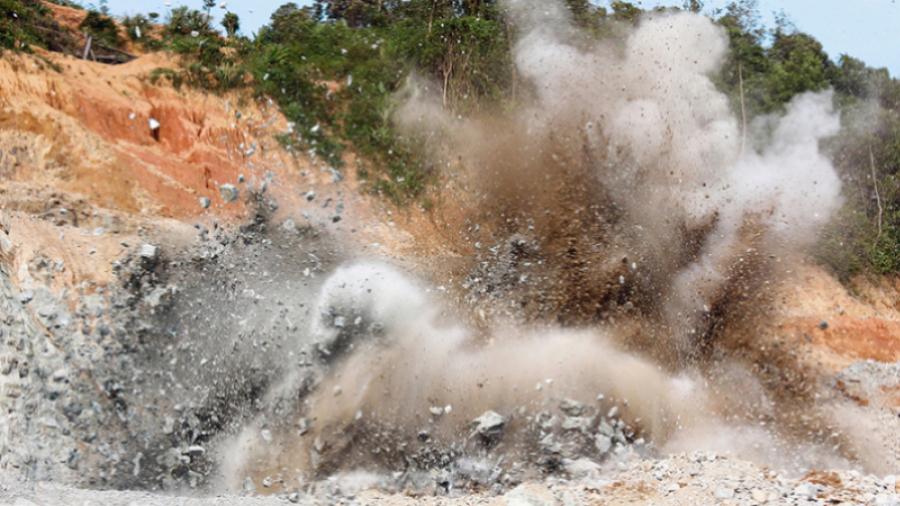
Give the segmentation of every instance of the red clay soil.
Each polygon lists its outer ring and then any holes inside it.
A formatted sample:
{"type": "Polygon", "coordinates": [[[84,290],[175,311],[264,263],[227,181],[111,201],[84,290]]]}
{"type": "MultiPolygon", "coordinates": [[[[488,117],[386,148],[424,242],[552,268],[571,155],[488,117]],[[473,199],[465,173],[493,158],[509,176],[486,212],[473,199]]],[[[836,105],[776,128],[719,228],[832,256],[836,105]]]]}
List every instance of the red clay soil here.
{"type": "Polygon", "coordinates": [[[239,216],[246,210],[240,203],[224,206],[217,189],[221,184],[233,183],[252,166],[262,171],[284,166],[284,157],[261,153],[266,143],[255,135],[260,125],[267,122],[283,128],[285,122],[276,110],[250,103],[243,106],[240,120],[235,116],[237,97],[219,97],[150,84],[147,77],[155,68],[175,66],[175,62],[163,55],[147,55],[125,65],[109,66],[48,53],[42,55],[63,68],[60,73],[49,70],[33,57],[6,55],[0,61],[0,136],[5,144],[15,144],[22,155],[11,167],[1,167],[8,183],[13,182],[64,190],[85,195],[91,201],[108,209],[131,213],[148,212],[164,218],[185,218],[203,213],[198,198],[209,197],[220,216],[239,216]],[[152,117],[161,125],[155,136],[149,125],[152,117]],[[257,146],[252,160],[247,154],[253,144],[257,146]]]}
{"type": "Polygon", "coordinates": [[[818,326],[824,321],[820,318],[811,317],[794,319],[778,326],[782,334],[792,336],[795,340],[806,340],[815,346],[823,346],[840,355],[850,358],[862,360],[869,359],[885,362],[900,361],[900,321],[893,321],[876,318],[857,318],[845,316],[839,316],[827,320],[827,328],[823,329],[818,326]]]}

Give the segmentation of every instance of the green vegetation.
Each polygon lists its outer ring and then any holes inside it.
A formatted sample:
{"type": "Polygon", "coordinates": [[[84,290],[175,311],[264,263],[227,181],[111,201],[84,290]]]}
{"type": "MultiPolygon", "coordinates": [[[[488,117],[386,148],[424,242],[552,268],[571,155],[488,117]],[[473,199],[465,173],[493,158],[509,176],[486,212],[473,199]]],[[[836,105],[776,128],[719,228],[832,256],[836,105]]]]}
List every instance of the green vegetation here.
{"type": "MultiPolygon", "coordinates": [[[[413,72],[435,84],[446,108],[464,114],[505,108],[525,94],[511,61],[511,42],[516,34],[495,0],[318,0],[309,8],[286,2],[252,40],[240,35],[240,19],[230,12],[223,21],[226,38],[211,26],[210,10],[215,2],[205,2],[203,11],[180,7],[171,11],[162,28],[162,41],[147,36],[156,17],[136,16],[123,20],[129,37],[149,47],[161,46],[182,56],[180,69],[160,69],[150,77],[218,92],[242,87],[275,100],[294,128],[281,139],[289,149],[309,152],[336,169],[342,169],[348,147],[361,156],[355,169],[369,181],[369,188],[399,203],[419,201],[436,173],[412,143],[397,133],[390,120],[395,95],[413,72]]],[[[791,98],[802,92],[832,88],[845,122],[845,133],[826,145],[841,173],[847,202],[820,245],[821,257],[844,276],[859,272],[900,273],[900,81],[847,55],[832,60],[815,38],[798,31],[782,16],[773,27],[763,27],[755,0],[736,0],[725,8],[708,14],[724,29],[732,49],[715,83],[730,97],[735,112],[745,123],[760,115],[779,112],[791,98]]],[[[638,23],[644,11],[633,3],[614,0],[606,10],[586,0],[565,0],[577,25],[585,29],[585,37],[613,37],[629,24],[638,23]]],[[[47,18],[38,1],[0,0],[3,11],[2,46],[47,43],[29,27],[47,18]],[[13,8],[29,21],[9,19],[13,8]]],[[[96,16],[89,29],[112,35],[102,16],[96,16]]],[[[682,8],[702,12],[702,2],[690,0],[682,8]]]]}
{"type": "Polygon", "coordinates": [[[368,3],[320,3],[309,9],[289,3],[278,9],[254,41],[235,36],[240,23],[236,16],[226,18],[227,41],[211,32],[206,13],[186,9],[174,10],[165,28],[173,50],[186,58],[180,81],[218,92],[251,83],[257,93],[274,98],[293,125],[293,132],[281,139],[289,148],[311,152],[338,170],[344,165],[343,154],[349,145],[361,156],[360,174],[369,178],[371,188],[400,203],[420,196],[435,172],[410,144],[396,134],[390,120],[393,95],[403,84],[413,68],[441,85],[445,105],[462,111],[507,100],[513,90],[508,28],[494,2],[472,2],[462,8],[448,2],[438,5],[420,0],[393,4],[388,11],[368,3]]]}
{"type": "Polygon", "coordinates": [[[843,55],[834,63],[813,37],[799,32],[783,19],[770,31],[761,26],[755,1],[741,0],[730,4],[716,19],[727,30],[732,51],[719,78],[720,87],[731,97],[736,111],[744,110],[747,117],[779,111],[795,94],[829,88],[835,89],[835,103],[841,110],[844,127],[842,135],[832,140],[827,147],[844,183],[845,205],[823,239],[819,250],[822,259],[844,277],[860,272],[900,273],[900,168],[900,81],[891,78],[887,70],[867,67],[862,61],[843,55]]]}
{"type": "Polygon", "coordinates": [[[98,11],[90,10],[79,26],[80,30],[91,35],[97,43],[113,48],[121,47],[122,41],[118,32],[118,26],[114,20],[98,11]]]}
{"type": "Polygon", "coordinates": [[[890,78],[885,70],[867,68],[859,61],[844,55],[830,81],[838,94],[837,99],[841,104],[845,127],[843,135],[831,141],[829,148],[844,183],[843,188],[847,201],[841,214],[828,232],[823,242],[823,258],[841,274],[848,275],[863,271],[872,271],[878,273],[900,273],[900,169],[900,81],[890,78]]]}
{"type": "Polygon", "coordinates": [[[239,18],[236,14],[232,12],[227,12],[223,18],[222,23],[223,28],[225,28],[227,36],[232,38],[236,35],[240,28],[240,22],[239,18]]]}
{"type": "Polygon", "coordinates": [[[80,3],[73,0],[46,0],[51,3],[63,6],[68,7],[79,9],[83,9],[80,3]]]}
{"type": "Polygon", "coordinates": [[[29,51],[31,46],[37,46],[59,51],[72,46],[72,37],[61,30],[58,25],[52,18],[50,10],[38,0],[0,0],[0,53],[5,49],[29,51]]]}

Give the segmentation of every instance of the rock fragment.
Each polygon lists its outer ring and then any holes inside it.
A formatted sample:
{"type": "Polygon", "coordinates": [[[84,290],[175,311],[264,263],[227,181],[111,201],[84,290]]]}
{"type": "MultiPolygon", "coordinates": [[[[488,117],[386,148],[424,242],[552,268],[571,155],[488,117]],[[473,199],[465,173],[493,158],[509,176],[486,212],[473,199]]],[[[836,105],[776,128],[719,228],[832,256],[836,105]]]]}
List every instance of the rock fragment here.
{"type": "Polygon", "coordinates": [[[221,198],[227,203],[233,202],[237,200],[239,196],[239,191],[237,187],[231,184],[222,184],[219,188],[221,198]]]}
{"type": "Polygon", "coordinates": [[[793,495],[806,498],[814,498],[818,494],[819,488],[817,485],[810,483],[802,483],[793,489],[793,495]]]}
{"type": "Polygon", "coordinates": [[[477,418],[473,420],[472,424],[474,428],[473,432],[481,437],[485,441],[495,441],[501,434],[506,422],[505,418],[499,414],[493,411],[487,411],[477,418]]]}
{"type": "Polygon", "coordinates": [[[560,427],[566,431],[579,431],[586,432],[589,428],[593,421],[591,417],[577,416],[564,417],[560,427]]]}
{"type": "Polygon", "coordinates": [[[612,439],[608,436],[602,434],[598,434],[595,438],[595,446],[601,455],[604,455],[609,452],[612,447],[612,439]]]}
{"type": "Polygon", "coordinates": [[[567,415],[574,417],[581,417],[585,410],[585,406],[581,403],[572,399],[564,399],[560,404],[560,410],[567,415]]]}
{"type": "Polygon", "coordinates": [[[144,259],[152,261],[157,259],[159,254],[158,247],[152,244],[146,243],[140,247],[139,252],[139,256],[144,259]]]}
{"type": "Polygon", "coordinates": [[[722,485],[716,488],[714,494],[717,499],[730,499],[734,497],[735,493],[734,489],[730,487],[722,485]]]}
{"type": "Polygon", "coordinates": [[[751,498],[757,503],[763,503],[767,501],[768,497],[765,491],[759,488],[751,490],[751,498]]]}

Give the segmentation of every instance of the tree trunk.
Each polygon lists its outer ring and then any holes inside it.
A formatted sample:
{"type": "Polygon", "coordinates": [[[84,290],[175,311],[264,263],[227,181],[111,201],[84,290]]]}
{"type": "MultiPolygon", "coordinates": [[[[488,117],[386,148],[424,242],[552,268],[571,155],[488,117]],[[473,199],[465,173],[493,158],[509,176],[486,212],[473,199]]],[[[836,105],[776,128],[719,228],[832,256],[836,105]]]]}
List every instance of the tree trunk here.
{"type": "Polygon", "coordinates": [[[431,0],[431,9],[429,14],[428,27],[427,33],[429,37],[430,36],[432,32],[433,22],[435,10],[435,5],[437,0],[431,0]]]}
{"type": "Polygon", "coordinates": [[[92,36],[87,34],[87,38],[84,50],[82,59],[87,60],[91,52],[92,40],[92,36]]]}
{"type": "Polygon", "coordinates": [[[741,135],[740,156],[743,156],[745,150],[747,125],[746,112],[742,71],[742,64],[739,62],[738,67],[739,87],[741,111],[741,118],[742,122],[741,127],[741,135]]]}
{"type": "Polygon", "coordinates": [[[873,151],[871,145],[868,146],[869,153],[871,174],[876,200],[878,214],[877,217],[877,227],[878,233],[876,239],[877,242],[882,235],[883,219],[883,209],[880,197],[876,172],[875,161],[873,151]]]}

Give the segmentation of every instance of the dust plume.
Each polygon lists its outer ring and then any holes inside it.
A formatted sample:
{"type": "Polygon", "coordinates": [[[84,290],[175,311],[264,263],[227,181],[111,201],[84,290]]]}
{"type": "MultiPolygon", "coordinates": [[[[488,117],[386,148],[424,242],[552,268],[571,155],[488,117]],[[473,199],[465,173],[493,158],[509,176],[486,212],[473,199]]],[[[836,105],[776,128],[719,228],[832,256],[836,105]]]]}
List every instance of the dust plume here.
{"type": "Polygon", "coordinates": [[[848,460],[817,442],[795,441],[753,421],[773,408],[772,402],[750,374],[733,364],[719,381],[742,384],[739,394],[709,388],[711,378],[689,369],[670,375],[651,361],[621,350],[611,338],[616,329],[603,327],[578,330],[544,327],[497,326],[486,332],[462,325],[441,299],[429,295],[426,286],[384,263],[362,262],[339,267],[322,285],[310,330],[329,370],[304,387],[294,376],[272,391],[264,413],[219,447],[225,484],[234,490],[248,482],[275,481],[290,489],[343,472],[362,469],[385,473],[456,471],[469,459],[508,462],[504,471],[520,481],[585,457],[615,462],[638,453],[709,450],[795,470],[823,464],[846,467],[848,460]],[[476,422],[489,412],[498,418],[503,433],[483,435],[476,422]]]}
{"type": "Polygon", "coordinates": [[[722,65],[728,46],[724,32],[707,18],[689,13],[658,13],[645,18],[622,40],[588,40],[574,28],[564,5],[559,1],[509,0],[502,2],[518,33],[513,59],[524,89],[509,112],[486,111],[463,119],[444,109],[436,86],[414,77],[399,97],[396,123],[409,135],[421,140],[460,193],[447,204],[463,210],[461,219],[445,224],[474,246],[458,248],[470,255],[461,299],[471,304],[449,305],[407,274],[373,261],[339,267],[322,286],[308,334],[316,342],[318,369],[312,376],[291,376],[269,394],[270,416],[262,416],[224,446],[223,460],[231,464],[225,475],[234,487],[250,476],[294,482],[354,469],[444,469],[470,457],[508,459],[507,473],[530,461],[552,470],[580,456],[714,448],[772,464],[799,466],[846,460],[821,444],[799,441],[756,422],[773,417],[773,401],[752,374],[735,363],[716,379],[707,375],[696,353],[714,325],[731,317],[723,310],[735,295],[764,290],[779,257],[806,249],[841,203],[839,179],[818,144],[841,128],[828,91],[796,97],[782,114],[755,119],[745,130],[711,77],[722,65]],[[709,387],[713,381],[738,381],[746,387],[739,395],[709,387]],[[498,441],[493,430],[506,427],[498,441]]]}
{"type": "Polygon", "coordinates": [[[483,189],[470,219],[502,236],[516,222],[515,230],[537,238],[542,251],[577,247],[577,256],[590,257],[589,250],[603,250],[591,260],[595,271],[584,280],[589,284],[603,284],[619,276],[638,285],[635,299],[659,314],[673,343],[683,352],[706,314],[712,311],[748,250],[762,257],[797,251],[809,245],[840,203],[840,182],[830,161],[819,151],[819,140],[837,133],[840,126],[828,92],[801,95],[791,102],[783,115],[759,118],[743,133],[725,95],[716,89],[711,76],[720,68],[728,50],[725,34],[706,17],[688,13],[660,13],[644,19],[623,41],[586,42],[579,37],[561,3],[517,0],[504,2],[521,35],[514,49],[516,67],[531,93],[510,114],[458,119],[442,110],[428,83],[412,80],[396,120],[410,135],[424,135],[436,156],[444,155],[468,188],[483,189]],[[601,265],[610,258],[629,258],[632,273],[601,265]]]}

